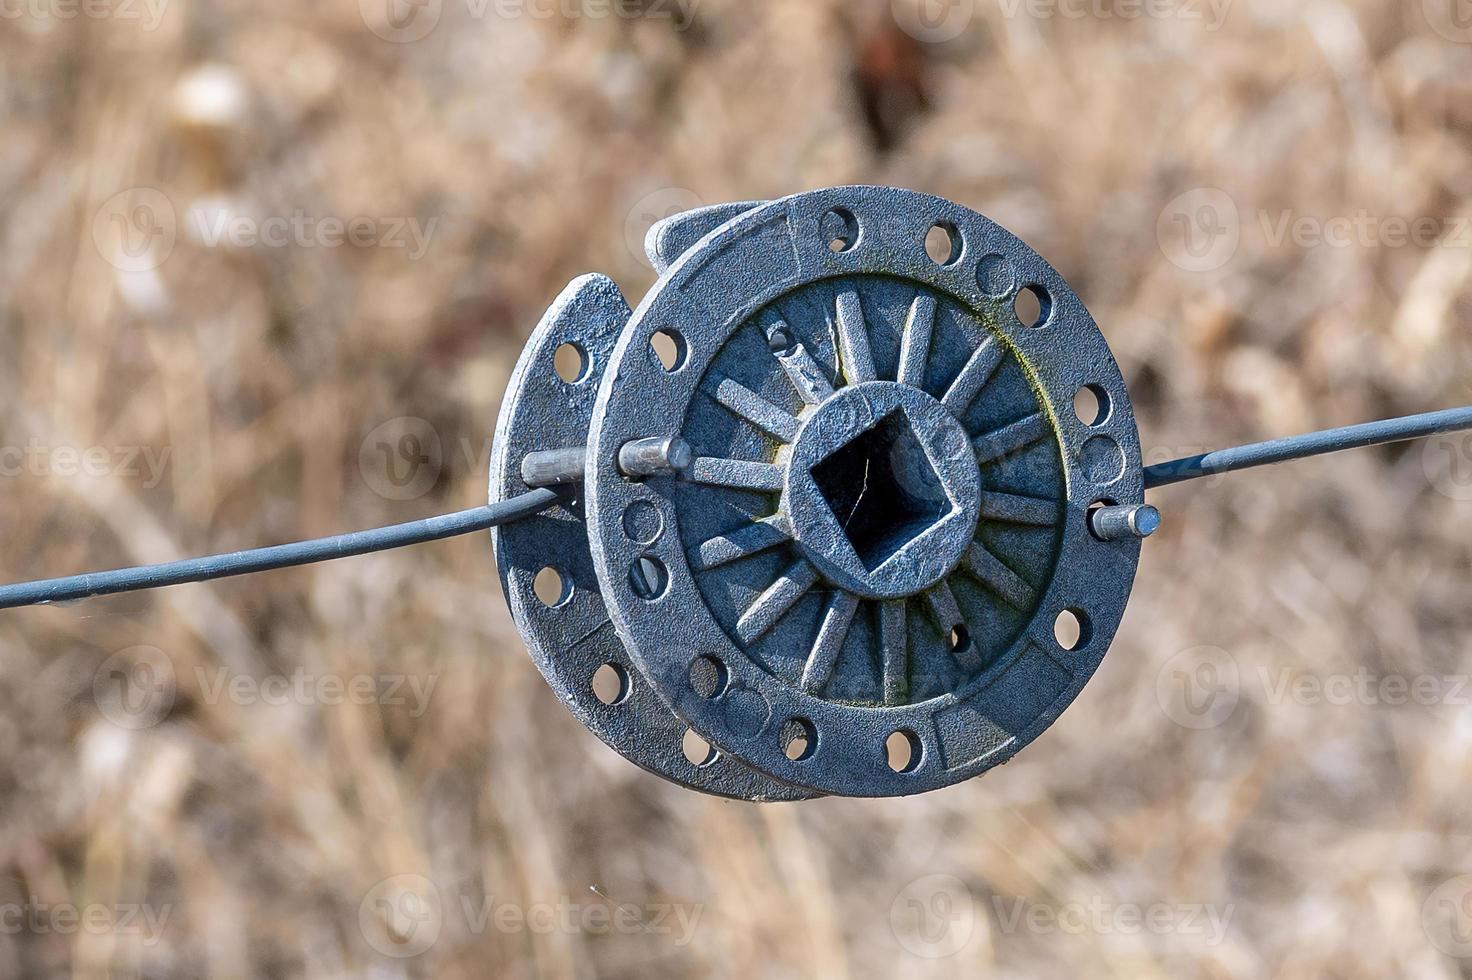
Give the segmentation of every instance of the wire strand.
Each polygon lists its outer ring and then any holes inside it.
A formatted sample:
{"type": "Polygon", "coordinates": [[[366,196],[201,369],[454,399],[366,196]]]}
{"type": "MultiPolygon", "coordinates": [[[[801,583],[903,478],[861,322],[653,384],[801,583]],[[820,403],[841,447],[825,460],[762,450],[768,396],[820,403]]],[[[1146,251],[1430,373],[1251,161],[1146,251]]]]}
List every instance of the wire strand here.
{"type": "Polygon", "coordinates": [[[309,564],[419,544],[472,533],[531,517],[561,500],[558,494],[551,489],[538,489],[490,505],[417,521],[299,542],[191,559],[0,586],[0,609],[78,600],[97,596],[204,581],[309,564]]]}
{"type": "Polygon", "coordinates": [[[1197,478],[1351,449],[1404,441],[1439,434],[1472,429],[1472,407],[1464,407],[1322,431],[1222,450],[1148,467],[1144,471],[1146,490],[1197,478]]]}

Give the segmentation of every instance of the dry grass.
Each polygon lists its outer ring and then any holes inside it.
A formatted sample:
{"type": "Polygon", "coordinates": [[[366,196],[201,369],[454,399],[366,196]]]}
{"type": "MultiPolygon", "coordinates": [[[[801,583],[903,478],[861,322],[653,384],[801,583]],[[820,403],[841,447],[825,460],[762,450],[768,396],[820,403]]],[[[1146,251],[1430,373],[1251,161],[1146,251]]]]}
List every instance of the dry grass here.
{"type": "MultiPolygon", "coordinates": [[[[66,0],[26,0],[0,20],[0,320],[8,340],[0,373],[4,447],[41,447],[5,473],[0,574],[11,580],[293,539],[472,506],[483,498],[487,442],[512,359],[546,303],[578,272],[607,271],[637,298],[653,278],[633,247],[653,214],[675,207],[858,181],[907,185],[959,200],[1010,226],[1052,260],[1092,307],[1131,380],[1152,455],[1472,401],[1472,236],[1454,223],[1472,212],[1472,48],[1432,29],[1439,1],[1235,0],[1220,24],[1195,0],[1160,18],[1006,16],[1017,3],[978,0],[969,31],[942,44],[911,41],[884,2],[700,0],[685,30],[651,10],[641,18],[472,16],[482,5],[446,0],[438,29],[418,43],[389,44],[365,28],[359,4],[160,0],[62,21],[66,0]],[[209,245],[187,215],[434,221],[429,248],[209,245]],[[412,500],[387,499],[358,463],[366,435],[399,415],[427,419],[441,443],[439,480],[412,500]],[[175,211],[178,243],[158,268],[124,273],[107,261],[116,193],[153,187],[175,211]],[[1191,272],[1170,237],[1173,198],[1218,187],[1238,208],[1242,241],[1228,262],[1191,272]],[[1319,220],[1359,215],[1432,220],[1447,234],[1433,244],[1275,242],[1279,215],[1319,220]],[[129,446],[169,453],[160,481],[123,466],[129,446]],[[73,475],[65,448],[100,447],[106,473],[73,475]]],[[[1452,976],[1471,962],[1449,956],[1432,890],[1471,869],[1469,694],[1442,687],[1434,705],[1280,694],[1281,678],[1444,678],[1472,664],[1472,445],[1449,441],[1354,455],[1160,494],[1168,529],[1149,545],[1131,612],[1100,674],[1057,726],[1013,764],[969,784],[915,799],[760,807],[719,802],[665,785],[618,760],[560,708],[520,649],[481,538],[248,579],[0,616],[0,913],[0,975],[300,976],[954,975],[1452,976]],[[315,678],[405,677],[432,687],[427,702],[343,704],[221,695],[218,679],[288,676],[298,668],[315,678]],[[412,916],[416,897],[377,883],[404,874],[431,881],[440,898],[433,947],[413,958],[382,955],[381,904],[412,916]],[[1203,661],[1237,670],[1239,701],[1218,727],[1184,728],[1171,684],[1203,661]],[[108,667],[158,665],[161,650],[178,694],[159,724],[129,729],[108,667]],[[698,915],[693,932],[596,927],[619,902],[698,915]],[[478,914],[566,901],[595,919],[547,929],[478,914]],[[71,906],[108,916],[138,904],[136,920],[76,929],[52,913],[71,906]],[[930,874],[958,878],[974,918],[950,920],[930,874]],[[909,899],[919,900],[941,946],[916,942],[909,899]],[[1156,906],[1165,928],[1131,928],[1131,912],[1156,906]]]]}

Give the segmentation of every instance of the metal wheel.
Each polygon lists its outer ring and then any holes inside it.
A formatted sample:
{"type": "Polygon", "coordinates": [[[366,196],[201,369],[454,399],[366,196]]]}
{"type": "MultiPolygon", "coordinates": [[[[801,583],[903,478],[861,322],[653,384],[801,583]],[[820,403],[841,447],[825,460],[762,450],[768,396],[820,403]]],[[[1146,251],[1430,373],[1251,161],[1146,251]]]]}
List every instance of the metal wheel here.
{"type": "Polygon", "coordinates": [[[798,195],[753,209],[716,229],[675,260],[620,335],[593,411],[586,468],[589,542],[610,615],[638,669],[667,704],[716,747],[787,783],[841,795],[898,795],[945,786],[1003,762],[1055,720],[1095,670],[1122,617],[1139,557],[1139,539],[1102,542],[1089,533],[1087,511],[1097,503],[1138,504],[1143,496],[1138,432],[1122,378],[1098,327],[1060,276],[1026,245],[978,214],[937,198],[887,188],[849,187],[798,195]],[[619,470],[619,448],[648,437],[685,439],[695,458],[682,474],[631,480],[619,470]],[[1077,638],[1054,635],[1059,618],[1076,623],[1077,638]],[[1018,318],[1027,297],[1036,305],[1035,323],[1018,318]],[[1076,396],[1099,406],[1081,419],[1076,396]],[[944,241],[929,254],[926,234],[944,241]]]}

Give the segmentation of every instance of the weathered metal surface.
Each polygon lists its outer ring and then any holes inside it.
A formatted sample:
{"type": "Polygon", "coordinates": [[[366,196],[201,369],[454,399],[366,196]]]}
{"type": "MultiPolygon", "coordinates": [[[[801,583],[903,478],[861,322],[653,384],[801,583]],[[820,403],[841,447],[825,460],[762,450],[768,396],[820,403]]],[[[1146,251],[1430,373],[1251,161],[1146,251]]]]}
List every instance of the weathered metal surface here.
{"type": "MultiPolygon", "coordinates": [[[[601,585],[591,563],[581,493],[570,493],[561,506],[526,520],[493,529],[492,542],[508,604],[535,663],[558,696],[584,725],[626,758],[652,772],[696,790],[747,800],[795,800],[812,796],[814,792],[779,783],[722,754],[702,766],[688,760],[681,747],[687,726],[661,702],[630,660],[607,617],[601,585]],[[561,579],[562,591],[546,603],[536,595],[535,578],[545,568],[552,568],[561,579]],[[594,676],[606,664],[619,677],[606,702],[594,693],[594,676]]],[[[517,496],[527,488],[522,461],[539,452],[543,466],[531,466],[533,478],[547,477],[559,468],[556,460],[580,459],[599,379],[609,363],[614,343],[630,311],[616,284],[602,276],[585,276],[569,286],[536,328],[512,376],[498,423],[490,474],[491,502],[517,496]],[[577,381],[564,381],[553,367],[558,347],[571,343],[582,352],[583,371],[577,381]]],[[[627,524],[636,534],[646,533],[637,514],[627,524]]]]}
{"type": "Polygon", "coordinates": [[[585,473],[592,556],[613,623],[639,671],[670,708],[719,749],[782,781],[827,793],[864,796],[916,793],[950,784],[1005,761],[1054,721],[1096,669],[1122,617],[1139,558],[1138,537],[1103,542],[1089,530],[1089,507],[1140,504],[1143,492],[1139,439],[1124,382],[1097,325],[1060,276],[1027,246],[977,213],[929,196],[886,188],[849,187],[798,195],[728,218],[673,260],[617,341],[592,414],[585,473]],[[683,473],[630,480],[617,465],[620,448],[636,439],[688,441],[695,459],[683,473]],[[1066,612],[1081,619],[1080,641],[1069,650],[1054,637],[1054,620],[1066,612]],[[1074,396],[1086,386],[1103,407],[1091,426],[1074,413],[1074,396]],[[1012,304],[1023,288],[1038,298],[1038,325],[1023,326],[1012,304]],[[951,234],[950,254],[932,260],[924,240],[935,225],[951,234]],[[668,369],[650,347],[656,332],[672,338],[679,355],[668,369]],[[896,772],[884,746],[902,733],[912,758],[896,772]],[[649,533],[629,533],[633,514],[645,515],[649,533]]]}

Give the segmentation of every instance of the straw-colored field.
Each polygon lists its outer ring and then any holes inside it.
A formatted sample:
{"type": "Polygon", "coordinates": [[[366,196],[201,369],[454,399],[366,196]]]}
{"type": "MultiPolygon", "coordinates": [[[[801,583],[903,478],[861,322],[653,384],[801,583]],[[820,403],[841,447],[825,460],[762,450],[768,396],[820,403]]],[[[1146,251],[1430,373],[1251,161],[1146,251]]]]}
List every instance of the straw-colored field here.
{"type": "MultiPolygon", "coordinates": [[[[960,201],[1011,228],[1049,258],[1091,307],[1130,380],[1150,463],[1240,441],[1472,402],[1472,10],[1464,0],[928,0],[928,20],[904,0],[329,0],[0,0],[0,579],[13,580],[209,553],[416,518],[483,503],[491,428],[516,352],[545,307],[573,275],[602,270],[636,300],[654,279],[639,246],[652,219],[695,205],[857,182],[905,185],[960,201]]],[[[1472,837],[1472,438],[1446,438],[1167,489],[1122,632],[1091,685],[1054,728],[1002,770],[922,798],[761,806],[725,803],[667,785],[618,759],[564,711],[527,658],[506,612],[484,536],[254,578],[0,614],[0,976],[807,976],[1456,976],[1471,969],[1472,837]]]]}

